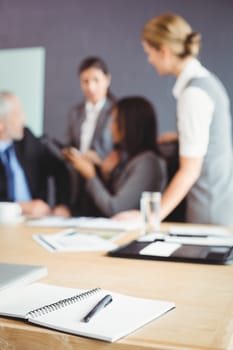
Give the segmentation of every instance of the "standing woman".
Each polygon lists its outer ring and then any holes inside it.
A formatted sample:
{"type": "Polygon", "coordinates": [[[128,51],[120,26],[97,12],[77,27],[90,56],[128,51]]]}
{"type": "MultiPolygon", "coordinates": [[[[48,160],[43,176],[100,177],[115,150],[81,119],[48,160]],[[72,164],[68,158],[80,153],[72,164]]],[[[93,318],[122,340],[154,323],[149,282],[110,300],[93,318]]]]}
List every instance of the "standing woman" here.
{"type": "MultiPolygon", "coordinates": [[[[67,142],[68,146],[73,147],[77,149],[94,164],[99,164],[104,157],[112,150],[112,140],[110,130],[110,112],[115,99],[110,90],[111,76],[107,66],[103,59],[99,57],[86,57],[81,63],[78,68],[78,75],[82,92],[84,96],[84,101],[74,106],[69,113],[68,118],[67,142]]],[[[80,199],[85,196],[83,180],[75,170],[72,174],[72,189],[71,208],[73,215],[76,215],[81,204],[80,199]]]]}
{"type": "Polygon", "coordinates": [[[232,131],[229,99],[225,89],[220,80],[205,68],[201,64],[196,58],[199,52],[201,40],[201,35],[193,30],[184,18],[174,14],[163,14],[148,21],[143,28],[142,37],[143,47],[148,57],[148,61],[154,66],[160,75],[166,75],[170,74],[176,76],[176,83],[172,92],[177,100],[177,122],[179,146],[179,167],[164,193],[162,198],[161,219],[165,218],[181,201],[187,194],[187,201],[186,222],[212,224],[233,225],[233,217],[232,213],[233,203],[233,166],[232,131]]]}
{"type": "Polygon", "coordinates": [[[103,158],[109,153],[112,148],[112,142],[109,128],[110,120],[110,111],[115,100],[113,96],[110,92],[111,75],[105,62],[100,57],[86,57],[81,63],[78,68],[78,76],[80,81],[80,85],[84,96],[84,102],[74,106],[71,110],[68,117],[68,145],[69,145],[78,149],[83,153],[92,157],[94,153],[93,152],[101,158],[103,158]]]}

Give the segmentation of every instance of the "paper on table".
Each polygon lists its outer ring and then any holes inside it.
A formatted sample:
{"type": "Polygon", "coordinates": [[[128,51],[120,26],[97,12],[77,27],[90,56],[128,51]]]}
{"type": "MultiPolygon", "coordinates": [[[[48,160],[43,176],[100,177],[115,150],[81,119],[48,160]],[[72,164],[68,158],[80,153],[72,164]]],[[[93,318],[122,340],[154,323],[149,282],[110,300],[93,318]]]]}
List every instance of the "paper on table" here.
{"type": "Polygon", "coordinates": [[[168,231],[171,234],[178,235],[182,235],[201,236],[201,235],[206,236],[210,236],[229,237],[233,237],[233,231],[232,233],[229,229],[222,227],[212,227],[200,225],[182,226],[177,225],[175,226],[171,226],[168,231]]]}
{"type": "Polygon", "coordinates": [[[130,230],[134,230],[140,227],[140,222],[126,222],[105,218],[78,217],[66,218],[55,216],[50,216],[37,220],[31,220],[27,222],[27,225],[35,227],[76,227],[88,229],[104,230],[125,231],[130,230]]]}
{"type": "Polygon", "coordinates": [[[55,234],[41,234],[33,235],[34,240],[36,241],[48,250],[53,252],[66,251],[107,251],[115,248],[116,246],[109,237],[103,237],[92,234],[84,233],[79,233],[73,230],[65,230],[55,234]]]}
{"type": "Polygon", "coordinates": [[[22,317],[24,318],[28,312],[35,309],[55,302],[65,297],[70,297],[81,291],[75,289],[58,286],[55,286],[43,283],[34,283],[27,286],[21,286],[9,288],[7,290],[1,291],[0,296],[0,314],[5,316],[22,317]]]}
{"type": "Polygon", "coordinates": [[[152,242],[156,239],[161,240],[159,239],[164,240],[166,236],[167,235],[161,232],[154,232],[140,236],[137,240],[137,241],[142,242],[152,242]]]}
{"type": "Polygon", "coordinates": [[[208,236],[204,235],[202,236],[198,234],[190,235],[192,234],[177,234],[167,233],[169,234],[163,233],[152,233],[139,237],[136,241],[143,242],[152,242],[156,240],[160,240],[164,241],[168,243],[175,243],[191,245],[220,246],[233,246],[233,235],[221,236],[208,236]]]}
{"type": "Polygon", "coordinates": [[[196,245],[215,246],[226,246],[230,247],[233,246],[233,236],[232,238],[228,237],[218,238],[220,237],[190,237],[185,237],[179,236],[173,237],[169,236],[165,238],[165,242],[176,243],[191,245],[196,245]]]}
{"type": "Polygon", "coordinates": [[[140,251],[139,255],[145,255],[156,256],[167,257],[171,256],[173,252],[174,252],[179,248],[181,247],[181,244],[175,243],[170,243],[159,241],[158,241],[148,245],[140,251]]]}

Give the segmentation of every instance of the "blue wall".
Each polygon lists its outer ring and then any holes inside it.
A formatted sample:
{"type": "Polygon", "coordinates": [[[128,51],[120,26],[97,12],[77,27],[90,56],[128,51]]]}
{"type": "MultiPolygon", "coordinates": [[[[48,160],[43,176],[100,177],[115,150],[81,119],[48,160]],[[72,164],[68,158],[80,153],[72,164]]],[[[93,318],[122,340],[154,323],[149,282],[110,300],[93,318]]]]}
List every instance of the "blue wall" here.
{"type": "Polygon", "coordinates": [[[118,96],[137,94],[142,94],[151,100],[156,107],[159,117],[160,131],[173,130],[175,126],[175,104],[171,91],[174,81],[172,77],[160,78],[147,62],[140,41],[141,30],[146,20],[163,12],[175,12],[184,16],[191,24],[194,30],[203,33],[203,48],[201,54],[201,60],[208,68],[216,73],[225,84],[233,102],[233,76],[232,72],[233,52],[233,23],[232,19],[233,9],[233,2],[229,0],[98,0],[49,0],[45,1],[31,0],[0,0],[0,48],[28,47],[41,46],[46,48],[45,115],[45,131],[53,136],[63,138],[65,134],[66,117],[69,109],[76,101],[80,101],[82,96],[76,74],[76,68],[81,59],[88,55],[100,55],[106,60],[112,73],[112,91],[118,96]]]}

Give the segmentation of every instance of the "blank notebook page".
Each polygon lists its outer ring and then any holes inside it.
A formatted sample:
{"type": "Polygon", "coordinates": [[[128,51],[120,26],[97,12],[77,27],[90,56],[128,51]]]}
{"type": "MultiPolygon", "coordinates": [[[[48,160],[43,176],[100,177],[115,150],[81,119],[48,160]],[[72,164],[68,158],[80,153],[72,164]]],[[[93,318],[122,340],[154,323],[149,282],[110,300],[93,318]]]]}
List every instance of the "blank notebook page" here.
{"type": "Polygon", "coordinates": [[[130,333],[156,318],[171,309],[174,305],[173,303],[133,297],[101,290],[101,292],[93,296],[75,304],[60,309],[46,314],[30,321],[59,330],[112,342],[130,333]],[[110,293],[111,293],[113,300],[111,304],[110,304],[99,312],[87,323],[83,322],[83,318],[96,304],[101,298],[110,293]]]}

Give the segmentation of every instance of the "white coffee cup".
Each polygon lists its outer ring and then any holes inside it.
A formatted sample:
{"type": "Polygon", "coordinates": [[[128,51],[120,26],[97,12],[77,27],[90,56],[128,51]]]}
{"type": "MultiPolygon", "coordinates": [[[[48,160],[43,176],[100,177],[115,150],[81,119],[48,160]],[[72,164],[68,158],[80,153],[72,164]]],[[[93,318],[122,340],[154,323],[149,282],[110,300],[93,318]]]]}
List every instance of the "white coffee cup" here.
{"type": "Polygon", "coordinates": [[[0,224],[14,223],[19,221],[21,218],[22,210],[19,204],[18,203],[8,202],[0,202],[0,224]]]}

